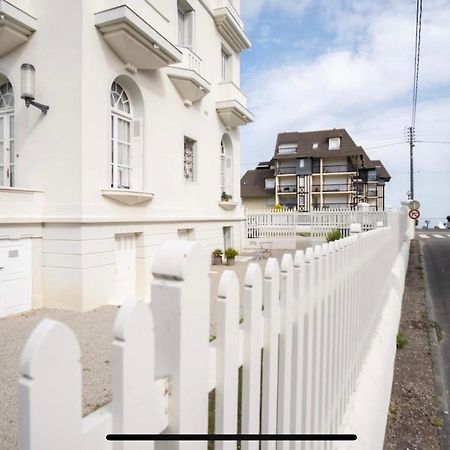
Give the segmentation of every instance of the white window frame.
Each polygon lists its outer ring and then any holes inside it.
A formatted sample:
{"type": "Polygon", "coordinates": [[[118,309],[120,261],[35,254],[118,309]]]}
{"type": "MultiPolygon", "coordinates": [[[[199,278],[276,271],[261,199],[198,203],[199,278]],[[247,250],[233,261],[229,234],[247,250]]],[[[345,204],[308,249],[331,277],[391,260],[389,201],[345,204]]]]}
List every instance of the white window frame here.
{"type": "Polygon", "coordinates": [[[265,189],[274,189],[275,187],[275,178],[266,178],[265,181],[265,189]]]}
{"type": "Polygon", "coordinates": [[[341,138],[339,137],[335,137],[337,138],[329,138],[329,150],[340,150],[341,138]]]}
{"type": "Polygon", "coordinates": [[[298,149],[298,145],[296,144],[280,144],[278,148],[278,153],[281,154],[292,154],[296,153],[298,149]]]}
{"type": "Polygon", "coordinates": [[[0,163],[1,176],[0,179],[0,187],[11,187],[15,185],[15,179],[16,175],[15,170],[15,138],[14,133],[15,127],[14,118],[15,120],[14,93],[12,85],[9,81],[7,81],[0,85],[0,96],[7,105],[0,109],[1,126],[0,135],[0,147],[3,151],[3,157],[0,163]],[[6,93],[9,95],[6,97],[6,93]]]}
{"type": "Polygon", "coordinates": [[[195,14],[194,10],[188,2],[184,0],[178,0],[177,5],[177,17],[178,39],[178,45],[188,48],[192,51],[194,50],[194,46],[195,30],[194,26],[195,24],[195,14]]]}
{"type": "Polygon", "coordinates": [[[194,183],[197,179],[197,141],[187,136],[184,136],[183,143],[183,164],[184,180],[189,183],[194,183]],[[188,150],[192,152],[192,161],[191,165],[192,165],[190,172],[188,172],[187,149],[188,151],[187,144],[191,142],[191,148],[188,150]]]}
{"type": "Polygon", "coordinates": [[[232,58],[231,52],[222,45],[221,50],[221,69],[220,78],[221,82],[227,82],[232,81],[232,67],[231,63],[232,61],[231,56],[232,58]]]}
{"type": "Polygon", "coordinates": [[[110,111],[110,145],[109,150],[110,158],[109,171],[110,187],[113,189],[143,191],[143,160],[142,147],[143,125],[142,119],[133,117],[133,106],[129,95],[126,90],[120,83],[114,82],[111,87],[111,94],[114,89],[120,88],[123,95],[125,96],[124,105],[128,104],[128,111],[118,107],[118,102],[111,106],[110,111]],[[119,163],[119,145],[128,145],[129,159],[128,163],[119,163]],[[119,124],[124,124],[128,129],[128,140],[119,139],[119,124]],[[128,173],[128,182],[122,180],[119,182],[119,176],[121,172],[128,173]]]}
{"type": "Polygon", "coordinates": [[[221,141],[221,171],[220,176],[221,184],[220,188],[221,188],[220,194],[225,193],[229,195],[233,196],[234,192],[233,185],[233,169],[233,153],[231,148],[228,148],[223,139],[221,141]]]}

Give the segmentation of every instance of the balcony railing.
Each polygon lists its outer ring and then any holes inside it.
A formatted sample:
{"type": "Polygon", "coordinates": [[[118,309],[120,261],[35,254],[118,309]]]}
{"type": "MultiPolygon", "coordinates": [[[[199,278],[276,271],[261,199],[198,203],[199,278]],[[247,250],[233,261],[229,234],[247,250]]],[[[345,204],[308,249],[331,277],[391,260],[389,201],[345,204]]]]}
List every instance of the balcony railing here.
{"type": "Polygon", "coordinates": [[[278,167],[276,170],[276,174],[279,175],[289,175],[296,174],[297,168],[294,166],[287,166],[285,167],[278,167]]]}
{"type": "Polygon", "coordinates": [[[280,193],[296,193],[297,191],[297,186],[295,185],[280,185],[277,190],[279,194],[280,193]]]}
{"type": "Polygon", "coordinates": [[[196,55],[192,50],[187,47],[178,46],[177,48],[182,52],[182,62],[174,66],[180,68],[192,70],[200,74],[201,68],[201,62],[202,62],[201,58],[196,55]]]}
{"type": "Polygon", "coordinates": [[[356,209],[356,205],[352,203],[328,203],[320,205],[321,204],[313,203],[311,208],[315,211],[323,210],[352,210],[356,209]]]}
{"type": "MultiPolygon", "coordinates": [[[[355,172],[356,168],[350,165],[344,165],[340,164],[342,165],[326,165],[322,166],[322,173],[338,173],[351,172],[355,172]]],[[[318,165],[313,165],[312,172],[315,173],[320,173],[320,166],[318,165]]]]}
{"type": "Polygon", "coordinates": [[[356,190],[356,189],[353,185],[349,184],[327,184],[325,185],[312,185],[312,192],[348,192],[352,192],[356,190]]]}

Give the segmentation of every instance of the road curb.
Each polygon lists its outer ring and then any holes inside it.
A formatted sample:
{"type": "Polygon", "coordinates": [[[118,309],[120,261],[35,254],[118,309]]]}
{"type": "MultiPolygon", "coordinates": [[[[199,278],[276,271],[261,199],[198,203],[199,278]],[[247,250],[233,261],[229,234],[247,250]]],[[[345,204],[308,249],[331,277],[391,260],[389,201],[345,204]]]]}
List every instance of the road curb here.
{"type": "MultiPolygon", "coordinates": [[[[439,343],[435,327],[429,327],[430,348],[433,367],[433,374],[438,412],[439,416],[443,422],[443,426],[441,429],[441,450],[450,450],[450,434],[449,399],[446,393],[445,385],[447,385],[442,354],[439,349],[439,343]]],[[[419,240],[419,248],[420,264],[424,277],[424,283],[425,291],[424,293],[429,320],[437,323],[434,309],[431,300],[428,277],[424,259],[423,245],[421,240],[419,240]]]]}

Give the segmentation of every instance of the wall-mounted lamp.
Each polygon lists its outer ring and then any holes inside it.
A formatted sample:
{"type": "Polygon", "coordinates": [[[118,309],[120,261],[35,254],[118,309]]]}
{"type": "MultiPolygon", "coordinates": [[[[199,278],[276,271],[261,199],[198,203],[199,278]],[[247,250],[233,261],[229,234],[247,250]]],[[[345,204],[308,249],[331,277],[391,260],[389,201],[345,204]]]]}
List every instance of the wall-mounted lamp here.
{"type": "Polygon", "coordinates": [[[46,114],[50,107],[34,101],[35,97],[35,69],[33,65],[25,63],[21,67],[21,98],[25,100],[25,104],[27,108],[31,105],[41,110],[42,113],[46,114]]]}

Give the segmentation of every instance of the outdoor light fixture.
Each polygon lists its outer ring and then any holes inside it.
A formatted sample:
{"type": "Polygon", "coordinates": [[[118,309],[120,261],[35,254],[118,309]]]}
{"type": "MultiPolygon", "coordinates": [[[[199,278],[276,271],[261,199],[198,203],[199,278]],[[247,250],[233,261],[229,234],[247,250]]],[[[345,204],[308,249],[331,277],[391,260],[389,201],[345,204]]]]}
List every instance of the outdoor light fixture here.
{"type": "Polygon", "coordinates": [[[42,113],[46,114],[50,107],[34,101],[35,97],[35,69],[33,65],[25,63],[21,67],[21,98],[24,99],[27,108],[32,105],[41,110],[42,113]]]}

